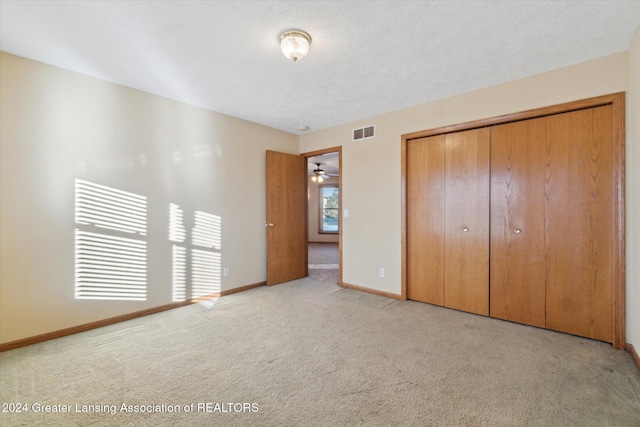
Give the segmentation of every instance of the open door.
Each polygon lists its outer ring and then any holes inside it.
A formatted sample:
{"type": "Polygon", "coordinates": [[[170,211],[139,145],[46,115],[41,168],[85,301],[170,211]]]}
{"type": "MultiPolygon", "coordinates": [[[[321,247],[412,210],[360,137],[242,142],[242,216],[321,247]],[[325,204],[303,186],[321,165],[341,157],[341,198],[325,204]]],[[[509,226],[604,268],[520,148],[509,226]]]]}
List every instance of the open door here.
{"type": "Polygon", "coordinates": [[[306,159],[302,156],[270,151],[266,151],[266,221],[267,243],[267,285],[273,285],[293,280],[307,276],[308,270],[307,260],[306,199],[306,159]]]}

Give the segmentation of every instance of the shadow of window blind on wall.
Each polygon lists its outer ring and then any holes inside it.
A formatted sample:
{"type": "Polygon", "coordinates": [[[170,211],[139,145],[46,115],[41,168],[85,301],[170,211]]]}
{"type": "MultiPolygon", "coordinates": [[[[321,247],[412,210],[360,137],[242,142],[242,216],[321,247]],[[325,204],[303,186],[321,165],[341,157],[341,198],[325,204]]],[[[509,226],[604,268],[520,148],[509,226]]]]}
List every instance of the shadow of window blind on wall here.
{"type": "Polygon", "coordinates": [[[147,198],[142,196],[82,180],[76,178],[75,185],[75,299],[132,300],[143,301],[147,299],[147,198]]]}
{"type": "Polygon", "coordinates": [[[187,250],[185,246],[175,244],[180,243],[184,244],[186,237],[186,229],[184,225],[184,215],[182,210],[179,205],[170,202],[169,209],[169,241],[173,242],[172,249],[172,301],[177,302],[187,300],[187,250]]]}
{"type": "Polygon", "coordinates": [[[200,211],[195,211],[194,216],[194,225],[192,233],[192,245],[208,249],[192,249],[192,299],[221,291],[221,243],[221,219],[219,216],[200,211]]]}
{"type": "Polygon", "coordinates": [[[187,236],[187,228],[184,224],[184,213],[179,205],[171,203],[169,207],[169,239],[172,243],[172,298],[174,302],[186,300],[189,293],[191,298],[196,298],[221,292],[221,217],[201,211],[194,211],[193,226],[190,231],[190,242],[187,236]]]}

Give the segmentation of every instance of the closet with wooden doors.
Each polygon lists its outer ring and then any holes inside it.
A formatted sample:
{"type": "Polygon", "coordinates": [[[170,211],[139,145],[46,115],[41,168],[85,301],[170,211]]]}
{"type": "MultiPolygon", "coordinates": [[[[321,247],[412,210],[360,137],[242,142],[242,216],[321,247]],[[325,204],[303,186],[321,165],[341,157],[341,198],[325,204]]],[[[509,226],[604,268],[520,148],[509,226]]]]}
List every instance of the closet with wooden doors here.
{"type": "Polygon", "coordinates": [[[624,343],[624,295],[623,186],[622,94],[617,94],[443,129],[439,134],[437,130],[405,136],[405,224],[406,296],[410,299],[609,342],[620,348],[624,343]]]}
{"type": "Polygon", "coordinates": [[[409,239],[409,264],[410,283],[421,285],[408,287],[408,298],[483,315],[489,315],[489,169],[489,129],[478,129],[415,140],[408,146],[407,181],[410,207],[408,211],[408,226],[415,234],[415,238],[409,239]]]}

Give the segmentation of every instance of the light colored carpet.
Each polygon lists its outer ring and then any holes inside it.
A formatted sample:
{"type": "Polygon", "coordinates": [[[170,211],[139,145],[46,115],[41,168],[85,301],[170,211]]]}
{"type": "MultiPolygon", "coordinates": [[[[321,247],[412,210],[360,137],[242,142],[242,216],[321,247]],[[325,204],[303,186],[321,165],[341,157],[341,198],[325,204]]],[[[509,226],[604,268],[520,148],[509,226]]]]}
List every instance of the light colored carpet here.
{"type": "Polygon", "coordinates": [[[3,425],[102,426],[245,425],[268,426],[343,426],[348,425],[417,426],[640,426],[640,374],[629,355],[604,343],[409,301],[401,302],[332,285],[307,278],[271,287],[261,287],[206,303],[189,306],[1,354],[0,401],[60,405],[116,405],[115,414],[103,413],[46,414],[33,412],[0,414],[3,425]],[[216,403],[256,403],[257,412],[184,412],[184,406],[211,403],[214,411],[216,403]],[[178,405],[180,413],[130,413],[121,411],[123,401],[127,405],[178,405]]]}
{"type": "Polygon", "coordinates": [[[323,282],[335,284],[339,284],[339,253],[338,244],[320,243],[308,243],[308,256],[309,268],[308,273],[310,278],[323,282]]]}
{"type": "Polygon", "coordinates": [[[308,243],[308,260],[309,264],[338,264],[339,260],[339,251],[337,243],[333,244],[329,243],[308,243]]]}

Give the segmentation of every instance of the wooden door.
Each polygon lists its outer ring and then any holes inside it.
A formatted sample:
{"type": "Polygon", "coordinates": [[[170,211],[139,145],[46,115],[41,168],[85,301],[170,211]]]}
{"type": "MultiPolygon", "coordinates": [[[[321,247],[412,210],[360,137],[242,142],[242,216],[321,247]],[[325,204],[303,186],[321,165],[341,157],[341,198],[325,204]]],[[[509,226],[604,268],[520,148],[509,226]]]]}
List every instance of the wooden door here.
{"type": "Polygon", "coordinates": [[[442,135],[409,141],[407,145],[407,162],[406,166],[407,198],[407,296],[410,299],[442,306],[444,301],[444,139],[442,135]]]}
{"type": "Polygon", "coordinates": [[[544,218],[545,194],[545,118],[540,118],[494,126],[491,131],[491,218],[490,261],[490,316],[540,327],[545,327],[545,222],[544,218]]]}
{"type": "Polygon", "coordinates": [[[548,116],[546,128],[547,174],[546,180],[547,210],[546,261],[547,265],[546,290],[546,324],[547,328],[606,341],[613,342],[614,261],[617,235],[615,221],[616,191],[614,183],[613,158],[612,105],[548,116]]]}
{"type": "Polygon", "coordinates": [[[266,151],[266,219],[267,241],[267,285],[272,285],[298,279],[306,276],[308,271],[307,259],[306,204],[306,162],[304,157],[300,156],[271,151],[266,151]]]}
{"type": "Polygon", "coordinates": [[[490,132],[488,127],[445,135],[445,193],[444,228],[445,232],[444,263],[444,306],[473,313],[485,315],[489,315],[489,214],[490,132]]]}

